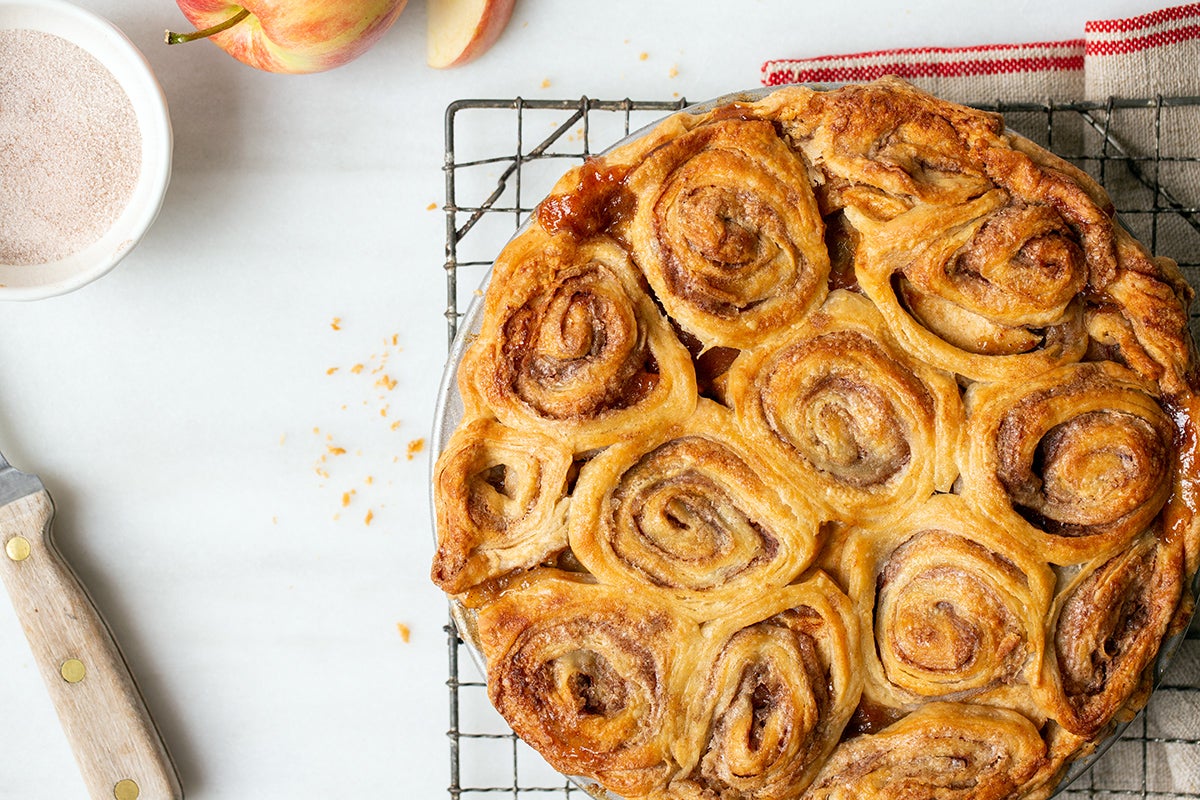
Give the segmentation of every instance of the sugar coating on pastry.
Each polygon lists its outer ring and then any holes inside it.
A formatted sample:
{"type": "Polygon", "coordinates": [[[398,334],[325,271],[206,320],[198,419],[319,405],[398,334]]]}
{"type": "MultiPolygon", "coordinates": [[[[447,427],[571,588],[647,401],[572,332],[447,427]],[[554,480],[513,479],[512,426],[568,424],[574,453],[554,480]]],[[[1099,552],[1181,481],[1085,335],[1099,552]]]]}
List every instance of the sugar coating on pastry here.
{"type": "Polygon", "coordinates": [[[789,86],[757,100],[671,116],[645,134],[566,173],[495,262],[478,330],[457,368],[465,415],[434,469],[438,545],[431,574],[466,620],[464,635],[486,661],[489,697],[516,732],[556,768],[625,798],[1047,798],[1071,765],[1144,705],[1162,642],[1185,629],[1195,602],[1187,589],[1200,561],[1197,365],[1187,317],[1193,293],[1172,261],[1152,256],[1119,225],[1105,191],[1086,173],[1006,129],[1000,116],[947,103],[890,78],[826,91],[789,86]]]}

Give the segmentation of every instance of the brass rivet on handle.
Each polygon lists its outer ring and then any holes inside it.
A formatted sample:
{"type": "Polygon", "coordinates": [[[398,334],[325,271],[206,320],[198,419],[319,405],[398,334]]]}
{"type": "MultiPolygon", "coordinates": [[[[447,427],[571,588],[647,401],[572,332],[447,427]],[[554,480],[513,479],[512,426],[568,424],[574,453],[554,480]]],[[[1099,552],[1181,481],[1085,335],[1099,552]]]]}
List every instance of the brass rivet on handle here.
{"type": "Polygon", "coordinates": [[[68,659],[61,664],[60,672],[64,680],[72,684],[81,682],[84,678],[86,674],[86,668],[82,661],[75,659],[68,659]]]}
{"type": "Polygon", "coordinates": [[[113,792],[115,800],[137,800],[140,794],[140,790],[136,782],[131,779],[124,779],[115,784],[113,792]]]}
{"type": "Polygon", "coordinates": [[[6,553],[11,560],[19,562],[28,558],[31,552],[31,547],[29,542],[25,537],[17,535],[8,539],[5,545],[5,549],[6,553]]]}

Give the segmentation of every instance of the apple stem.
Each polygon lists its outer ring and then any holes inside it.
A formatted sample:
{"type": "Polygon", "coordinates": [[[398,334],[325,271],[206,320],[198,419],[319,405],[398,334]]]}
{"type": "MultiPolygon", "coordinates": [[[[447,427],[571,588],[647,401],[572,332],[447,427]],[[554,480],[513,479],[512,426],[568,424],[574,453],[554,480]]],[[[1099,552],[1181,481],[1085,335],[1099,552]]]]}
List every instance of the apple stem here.
{"type": "Polygon", "coordinates": [[[208,28],[188,33],[178,33],[167,30],[164,38],[167,45],[184,43],[203,38],[207,38],[230,28],[245,19],[250,13],[249,9],[243,9],[224,21],[208,28]]]}

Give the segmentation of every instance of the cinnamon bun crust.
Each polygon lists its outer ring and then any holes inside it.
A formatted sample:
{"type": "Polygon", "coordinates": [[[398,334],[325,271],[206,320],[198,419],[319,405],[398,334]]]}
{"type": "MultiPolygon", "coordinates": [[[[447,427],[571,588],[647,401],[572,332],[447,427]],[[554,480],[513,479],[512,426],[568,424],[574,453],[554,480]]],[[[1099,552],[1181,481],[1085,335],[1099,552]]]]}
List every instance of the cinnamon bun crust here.
{"type": "Polygon", "coordinates": [[[828,91],[789,86],[758,100],[673,116],[639,137],[568,172],[496,261],[479,330],[458,367],[465,416],[435,468],[438,547],[431,576],[471,616],[468,637],[486,660],[490,698],[515,731],[565,774],[587,777],[623,798],[1047,798],[1067,768],[1144,704],[1162,642],[1185,626],[1194,603],[1187,588],[1200,563],[1200,450],[1197,358],[1187,325],[1193,292],[1170,260],[1153,257],[1115,221],[1112,201],[1088,174],[1006,129],[999,116],[947,103],[894,79],[828,91]]]}

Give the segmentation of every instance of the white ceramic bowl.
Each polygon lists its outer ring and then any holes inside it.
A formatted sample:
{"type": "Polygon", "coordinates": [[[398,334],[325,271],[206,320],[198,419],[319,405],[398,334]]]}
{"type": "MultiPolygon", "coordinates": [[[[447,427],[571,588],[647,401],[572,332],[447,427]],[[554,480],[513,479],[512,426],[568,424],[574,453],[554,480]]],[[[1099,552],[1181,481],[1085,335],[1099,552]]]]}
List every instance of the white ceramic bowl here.
{"type": "Polygon", "coordinates": [[[141,134],[142,146],[140,175],[124,210],[109,230],[94,243],[66,257],[43,264],[12,265],[0,263],[0,300],[27,300],[43,298],[72,291],[107,273],[139,242],[158,214],[170,177],[173,139],[166,102],[161,88],[144,56],[118,28],[102,17],[61,0],[0,0],[0,30],[31,29],[62,37],[88,52],[109,70],[131,100],[141,134]]]}

